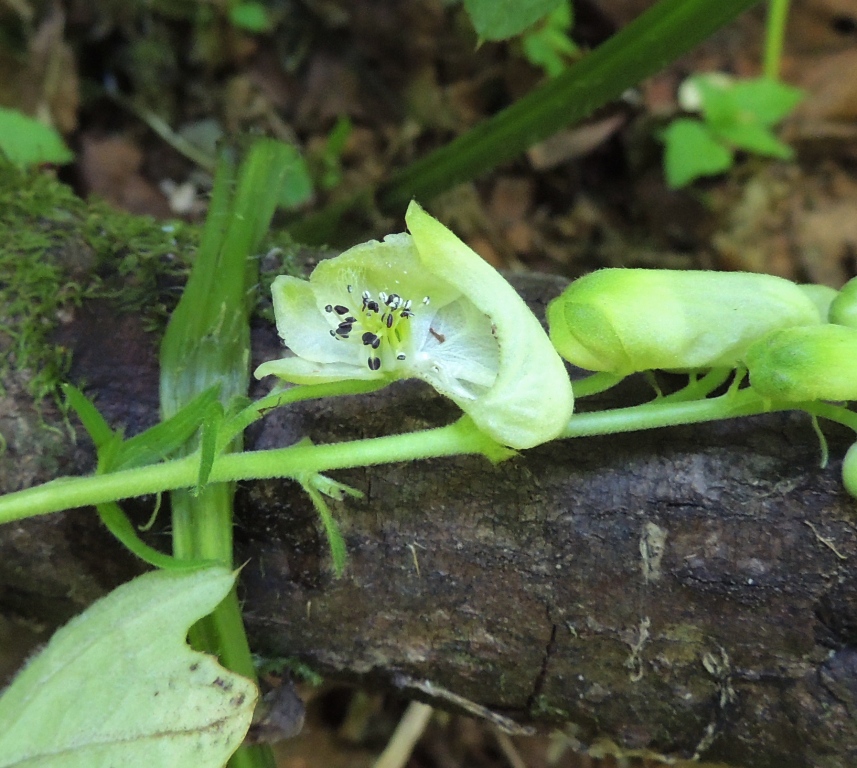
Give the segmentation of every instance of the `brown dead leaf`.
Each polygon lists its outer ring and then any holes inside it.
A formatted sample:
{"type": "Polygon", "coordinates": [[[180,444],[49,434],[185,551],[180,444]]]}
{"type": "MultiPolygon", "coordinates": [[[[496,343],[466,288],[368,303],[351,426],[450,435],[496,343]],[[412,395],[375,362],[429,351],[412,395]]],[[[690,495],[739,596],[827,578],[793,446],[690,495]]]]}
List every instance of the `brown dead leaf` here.
{"type": "Polygon", "coordinates": [[[857,254],[857,195],[848,200],[828,200],[820,207],[813,210],[801,210],[797,216],[796,231],[801,262],[813,282],[839,287],[847,280],[848,276],[845,267],[848,258],[857,254]]]}
{"type": "Polygon", "coordinates": [[[490,196],[489,209],[492,217],[499,226],[506,227],[515,223],[525,216],[532,204],[534,191],[534,181],[528,178],[501,176],[494,185],[490,196]]]}
{"type": "Polygon", "coordinates": [[[81,172],[87,192],[103,197],[114,206],[138,214],[147,214],[162,218],[170,215],[169,205],[164,196],[139,173],[144,157],[136,144],[121,136],[102,138],[84,136],[79,161],[81,172]]]}
{"type": "Polygon", "coordinates": [[[848,173],[832,162],[808,172],[793,165],[771,164],[746,181],[732,186],[729,194],[724,187],[718,207],[726,213],[726,219],[712,240],[723,268],[762,272],[839,287],[853,274],[857,249],[857,185],[848,173]]]}
{"type": "Polygon", "coordinates": [[[798,275],[792,248],[794,238],[791,234],[791,210],[795,195],[800,188],[800,171],[796,167],[770,166],[738,187],[731,190],[731,197],[724,189],[724,200],[720,203],[727,212],[726,219],[711,240],[721,268],[729,270],[760,272],[796,279],[798,275]]]}
{"type": "Polygon", "coordinates": [[[800,73],[795,79],[795,83],[806,90],[808,96],[797,107],[788,124],[787,138],[794,140],[816,140],[822,138],[857,138],[857,130],[854,123],[857,118],[857,50],[853,48],[830,54],[803,58],[800,73]]]}
{"type": "Polygon", "coordinates": [[[79,103],[79,83],[75,58],[72,50],[64,41],[65,18],[62,9],[56,4],[50,14],[41,24],[30,42],[29,49],[28,74],[34,87],[29,96],[31,100],[26,110],[44,120],[49,120],[61,133],[69,133],[76,128],[79,103]]]}
{"type": "Polygon", "coordinates": [[[275,137],[287,143],[297,143],[297,139],[291,126],[282,119],[275,105],[271,101],[266,90],[261,90],[253,79],[242,73],[231,77],[224,90],[223,101],[223,118],[227,133],[234,135],[263,126],[275,137]]]}
{"type": "Polygon", "coordinates": [[[5,48],[0,49],[0,104],[17,109],[34,116],[65,134],[76,129],[79,103],[79,83],[75,58],[71,48],[64,41],[64,16],[60,7],[55,7],[39,25],[28,43],[27,56],[22,58],[5,48]]]}
{"type": "Polygon", "coordinates": [[[496,268],[500,269],[506,266],[503,259],[494,247],[490,239],[483,235],[476,235],[467,239],[467,244],[487,262],[496,268]]]}
{"type": "Polygon", "coordinates": [[[528,149],[527,156],[536,171],[548,170],[566,161],[588,154],[622,127],[626,121],[625,114],[617,113],[602,119],[571,129],[561,131],[528,149]]]}
{"type": "Polygon", "coordinates": [[[489,214],[506,246],[512,249],[517,255],[526,254],[532,250],[535,237],[534,227],[527,216],[532,207],[535,186],[533,180],[528,178],[504,176],[498,179],[491,192],[488,207],[489,214]]]}
{"type": "Polygon", "coordinates": [[[292,76],[284,70],[282,64],[277,58],[272,51],[266,49],[259,52],[254,58],[246,70],[246,74],[251,83],[262,93],[273,107],[280,111],[285,111],[291,108],[297,88],[297,84],[292,76]]]}
{"type": "Polygon", "coordinates": [[[422,127],[438,129],[443,131],[458,132],[474,122],[478,119],[480,111],[474,102],[476,87],[472,82],[467,81],[443,87],[438,81],[436,72],[433,66],[426,66],[413,76],[405,92],[408,115],[422,127]]]}
{"type": "Polygon", "coordinates": [[[296,121],[299,125],[317,128],[320,125],[330,125],[341,116],[360,117],[365,113],[362,106],[359,82],[354,72],[346,66],[344,62],[325,54],[318,54],[313,57],[305,77],[305,89],[297,107],[296,121]]]}
{"type": "MultiPolygon", "coordinates": [[[[843,49],[853,46],[853,35],[849,34],[849,25],[857,21],[857,3],[853,0],[805,0],[793,4],[789,11],[789,21],[786,33],[787,46],[789,51],[803,55],[843,49]]],[[[794,70],[796,74],[800,68],[794,70]]]]}

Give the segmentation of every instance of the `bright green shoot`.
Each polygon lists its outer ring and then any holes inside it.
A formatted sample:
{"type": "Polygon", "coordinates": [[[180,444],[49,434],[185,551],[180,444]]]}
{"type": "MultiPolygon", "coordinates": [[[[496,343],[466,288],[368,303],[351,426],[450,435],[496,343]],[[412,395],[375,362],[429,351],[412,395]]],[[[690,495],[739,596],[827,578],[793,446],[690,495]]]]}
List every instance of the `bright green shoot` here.
{"type": "Polygon", "coordinates": [[[530,63],[542,69],[549,77],[556,77],[566,70],[571,62],[581,55],[581,51],[569,36],[574,22],[573,8],[570,0],[564,0],[538,24],[521,34],[520,43],[523,54],[530,63]]]}
{"type": "Polygon", "coordinates": [[[802,91],[766,77],[754,79],[735,79],[721,73],[690,76],[679,89],[679,103],[686,111],[699,113],[701,118],[680,118],[672,122],[661,134],[665,145],[664,166],[668,184],[673,188],[682,187],[699,177],[720,174],[733,166],[735,150],[783,160],[791,160],[795,154],[791,148],[776,137],[772,128],[789,113],[803,97],[802,91]]]}
{"type": "Polygon", "coordinates": [[[660,137],[665,144],[664,170],[670,188],[680,188],[701,177],[717,175],[729,170],[734,164],[736,150],[787,161],[795,157],[792,148],[778,139],[772,128],[790,113],[803,97],[803,91],[778,81],[789,0],[770,0],[762,77],[741,79],[719,72],[691,75],[679,88],[678,99],[680,107],[687,113],[697,113],[699,117],[681,117],[674,120],[661,132],[660,137]]]}
{"type": "Polygon", "coordinates": [[[53,128],[16,110],[0,107],[0,155],[14,165],[22,168],[46,164],[62,165],[73,161],[74,155],[68,148],[59,133],[53,128]]]}

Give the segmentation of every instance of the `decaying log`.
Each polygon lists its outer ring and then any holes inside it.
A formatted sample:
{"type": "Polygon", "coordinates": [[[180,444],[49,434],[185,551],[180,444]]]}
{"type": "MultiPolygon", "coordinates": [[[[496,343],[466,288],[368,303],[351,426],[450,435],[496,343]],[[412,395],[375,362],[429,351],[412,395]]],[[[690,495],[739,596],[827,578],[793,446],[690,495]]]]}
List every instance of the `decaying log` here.
{"type": "MultiPolygon", "coordinates": [[[[844,431],[829,429],[832,463],[820,470],[818,445],[808,419],[802,415],[773,415],[723,423],[552,443],[495,466],[472,456],[335,473],[366,496],[334,505],[348,544],[350,560],[344,578],[334,579],[315,513],[297,486],[287,481],[247,483],[239,490],[236,533],[247,622],[257,651],[300,658],[326,674],[401,690],[445,706],[444,690],[523,722],[573,722],[584,745],[602,735],[627,748],[764,768],[843,768],[857,764],[857,507],[841,488],[838,463],[849,441],[844,431]]],[[[100,527],[92,510],[78,510],[8,525],[0,529],[0,614],[54,625],[141,569],[100,527]]],[[[156,341],[106,303],[86,304],[61,334],[74,353],[73,379],[86,387],[111,421],[133,433],[154,422],[157,411],[156,341]]],[[[282,446],[307,436],[319,442],[386,434],[445,423],[456,417],[455,408],[421,384],[406,382],[372,395],[306,404],[272,414],[248,433],[248,449],[282,446]]],[[[0,402],[0,429],[10,445],[0,457],[0,490],[7,491],[67,473],[92,471],[93,454],[80,433],[75,444],[49,407],[38,417],[13,375],[0,402]],[[40,419],[59,427],[48,433],[40,419]]],[[[259,326],[254,335],[256,361],[276,356],[281,348],[272,329],[259,326]]],[[[580,405],[602,408],[646,395],[640,382],[580,405]]],[[[557,289],[554,280],[533,280],[523,286],[538,305],[557,289]]],[[[131,508],[145,521],[152,499],[131,508]]],[[[154,532],[151,541],[167,548],[165,534],[154,532]]]]}

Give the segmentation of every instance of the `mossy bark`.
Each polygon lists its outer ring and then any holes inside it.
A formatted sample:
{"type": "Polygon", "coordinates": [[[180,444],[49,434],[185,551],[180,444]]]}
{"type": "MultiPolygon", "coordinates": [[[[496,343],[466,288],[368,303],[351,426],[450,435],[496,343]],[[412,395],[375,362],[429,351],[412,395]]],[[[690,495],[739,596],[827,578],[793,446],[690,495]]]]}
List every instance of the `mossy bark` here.
{"type": "MultiPolygon", "coordinates": [[[[796,768],[857,765],[857,533],[854,502],[841,489],[837,463],[849,442],[845,432],[830,430],[831,466],[818,468],[818,446],[806,416],[776,415],[708,425],[552,443],[494,467],[479,458],[464,457],[338,473],[337,478],[364,491],[365,499],[335,506],[351,555],[345,578],[334,580],[315,512],[296,486],[286,480],[247,484],[239,491],[236,536],[247,622],[255,648],[262,654],[298,657],[328,674],[394,688],[448,706],[441,688],[523,721],[571,722],[581,743],[702,758],[746,766],[796,768]]],[[[54,626],[141,568],[101,529],[92,510],[78,510],[5,526],[0,533],[0,613],[54,626]]],[[[126,424],[130,434],[154,422],[157,411],[156,335],[104,298],[83,302],[53,335],[72,352],[69,377],[86,388],[113,425],[126,424]]],[[[455,417],[454,408],[419,383],[403,383],[376,394],[302,405],[275,413],[249,431],[248,449],[282,446],[307,436],[318,442],[372,436],[445,423],[455,417]]],[[[37,410],[26,390],[28,372],[8,369],[0,402],[0,426],[9,446],[0,457],[0,490],[8,490],[91,469],[95,461],[84,437],[73,440],[62,416],[49,402],[37,410]]],[[[275,356],[282,348],[269,324],[260,322],[254,331],[254,363],[275,356]]],[[[556,280],[531,278],[520,287],[537,309],[557,290],[556,280]]],[[[581,406],[625,405],[645,392],[638,381],[581,406]]],[[[148,498],[130,510],[142,523],[154,502],[148,498]]],[[[148,541],[167,549],[164,532],[151,531],[148,541]]]]}

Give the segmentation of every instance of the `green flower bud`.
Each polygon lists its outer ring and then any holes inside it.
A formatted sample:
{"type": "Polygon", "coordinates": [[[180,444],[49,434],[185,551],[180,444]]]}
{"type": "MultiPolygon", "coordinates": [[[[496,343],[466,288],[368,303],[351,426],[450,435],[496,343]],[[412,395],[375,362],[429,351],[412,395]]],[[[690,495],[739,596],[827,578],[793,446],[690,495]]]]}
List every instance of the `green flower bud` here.
{"type": "Polygon", "coordinates": [[[798,286],[813,302],[818,310],[821,322],[828,322],[830,307],[839,294],[837,290],[828,286],[819,284],[799,284],[798,286]]]}
{"type": "Polygon", "coordinates": [[[843,482],[847,491],[852,497],[857,498],[857,443],[855,443],[847,451],[843,461],[842,470],[843,482]]]}
{"type": "Polygon", "coordinates": [[[853,278],[845,284],[831,304],[829,312],[829,321],[836,324],[846,326],[853,328],[857,328],[857,278],[853,278]]]}
{"type": "Polygon", "coordinates": [[[764,274],[634,269],[605,269],[590,274],[576,281],[547,308],[551,339],[563,357],[581,368],[624,375],[651,369],[685,370],[737,366],[750,343],[775,329],[797,325],[820,324],[819,313],[813,301],[796,284],[784,279],[764,274]]]}
{"type": "Polygon", "coordinates": [[[831,324],[813,326],[795,327],[779,330],[758,341],[747,350],[745,361],[749,371],[751,384],[760,394],[773,400],[802,401],[822,400],[841,401],[857,399],[857,329],[831,324]]]}

